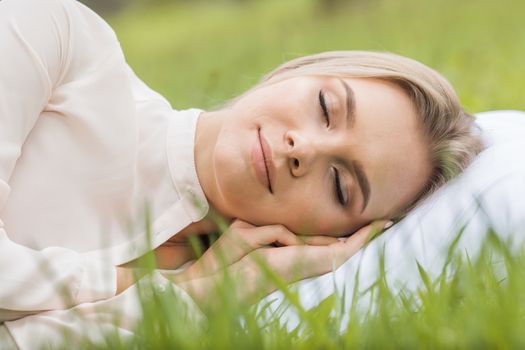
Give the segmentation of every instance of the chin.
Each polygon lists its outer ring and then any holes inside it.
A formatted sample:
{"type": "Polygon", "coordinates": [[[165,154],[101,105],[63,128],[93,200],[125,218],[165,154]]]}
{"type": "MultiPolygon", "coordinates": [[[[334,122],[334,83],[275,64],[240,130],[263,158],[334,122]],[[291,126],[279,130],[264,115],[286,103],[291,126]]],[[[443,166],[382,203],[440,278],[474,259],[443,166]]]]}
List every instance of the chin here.
{"type": "Polygon", "coordinates": [[[259,208],[265,203],[265,196],[270,195],[264,187],[262,187],[254,176],[250,157],[250,153],[252,142],[255,137],[253,133],[247,133],[250,137],[242,138],[240,134],[245,135],[244,133],[240,132],[234,135],[230,132],[226,132],[221,135],[215,147],[213,157],[213,171],[216,185],[217,195],[212,204],[220,214],[229,217],[237,218],[251,223],[255,225],[261,225],[269,223],[259,220],[262,215],[259,208]]]}
{"type": "Polygon", "coordinates": [[[218,195],[212,204],[221,215],[228,217],[241,218],[241,213],[248,207],[255,207],[252,203],[257,201],[249,199],[255,197],[249,187],[251,186],[243,187],[242,184],[249,184],[249,180],[243,177],[241,173],[232,172],[230,167],[225,167],[227,166],[226,162],[217,162],[217,166],[215,169],[215,177],[217,192],[218,195]]]}
{"type": "Polygon", "coordinates": [[[264,210],[265,206],[265,200],[256,194],[250,191],[239,190],[235,191],[228,191],[225,189],[220,205],[216,207],[216,210],[224,216],[239,219],[247,222],[253,225],[258,226],[274,224],[278,224],[275,220],[275,216],[268,214],[267,210],[264,210]]]}

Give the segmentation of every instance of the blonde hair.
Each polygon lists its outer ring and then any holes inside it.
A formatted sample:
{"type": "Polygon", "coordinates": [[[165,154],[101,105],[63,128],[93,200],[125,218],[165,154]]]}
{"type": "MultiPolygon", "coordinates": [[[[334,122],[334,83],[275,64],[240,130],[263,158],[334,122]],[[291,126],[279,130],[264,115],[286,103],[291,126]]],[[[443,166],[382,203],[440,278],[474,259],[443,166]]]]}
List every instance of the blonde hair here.
{"type": "Polygon", "coordinates": [[[419,62],[405,57],[389,53],[361,51],[332,51],[296,58],[281,65],[261,79],[259,83],[245,93],[293,77],[310,75],[325,76],[334,76],[344,78],[376,78],[393,83],[401,87],[413,102],[420,118],[422,129],[429,144],[429,153],[432,166],[432,173],[424,187],[412,202],[398,214],[398,218],[403,216],[423,199],[445,183],[463,171],[483,147],[473,125],[473,117],[465,112],[454,89],[441,74],[419,62]]]}

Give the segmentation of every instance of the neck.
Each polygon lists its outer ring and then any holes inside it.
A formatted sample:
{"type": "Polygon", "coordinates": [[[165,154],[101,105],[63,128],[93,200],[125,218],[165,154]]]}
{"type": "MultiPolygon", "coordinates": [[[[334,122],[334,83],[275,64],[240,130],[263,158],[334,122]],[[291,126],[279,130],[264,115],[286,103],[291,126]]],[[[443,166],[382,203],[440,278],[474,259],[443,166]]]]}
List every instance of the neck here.
{"type": "Polygon", "coordinates": [[[194,224],[199,224],[202,222],[210,222],[215,224],[203,223],[202,226],[205,231],[213,227],[213,232],[217,232],[218,227],[216,222],[230,222],[232,218],[219,211],[216,204],[220,199],[221,195],[217,188],[215,177],[215,169],[213,159],[216,142],[221,129],[225,115],[220,109],[219,111],[205,112],[201,114],[197,123],[194,152],[196,172],[201,186],[210,206],[210,212],[205,219],[200,222],[194,224]]]}

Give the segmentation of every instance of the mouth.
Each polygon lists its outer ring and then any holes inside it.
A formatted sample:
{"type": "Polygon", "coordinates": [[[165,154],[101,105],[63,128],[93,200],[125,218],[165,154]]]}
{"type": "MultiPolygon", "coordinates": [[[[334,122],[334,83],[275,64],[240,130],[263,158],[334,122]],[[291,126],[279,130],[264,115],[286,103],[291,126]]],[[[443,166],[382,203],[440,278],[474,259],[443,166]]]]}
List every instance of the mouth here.
{"type": "Polygon", "coordinates": [[[267,142],[262,134],[261,135],[260,129],[257,129],[257,137],[255,142],[252,148],[251,156],[252,164],[255,170],[256,176],[259,182],[269,190],[269,192],[273,194],[273,187],[272,182],[273,176],[275,172],[275,168],[273,163],[271,154],[271,150],[267,142]]]}

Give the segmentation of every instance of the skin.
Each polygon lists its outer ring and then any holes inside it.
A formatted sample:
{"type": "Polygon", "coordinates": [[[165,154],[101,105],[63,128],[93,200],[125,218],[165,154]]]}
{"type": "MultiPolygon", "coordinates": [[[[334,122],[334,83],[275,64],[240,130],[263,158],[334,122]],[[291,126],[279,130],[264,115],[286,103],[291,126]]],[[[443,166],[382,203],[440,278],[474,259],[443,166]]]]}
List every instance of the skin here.
{"type": "Polygon", "coordinates": [[[376,222],[359,230],[350,237],[340,240],[328,236],[306,237],[301,238],[289,231],[281,225],[255,226],[236,219],[227,232],[221,236],[215,244],[195,263],[182,273],[175,275],[164,274],[169,280],[170,278],[182,288],[205,310],[213,309],[220,305],[220,301],[210,296],[217,293],[216,289],[224,280],[223,272],[227,272],[232,277],[238,279],[242,286],[228,291],[236,294],[236,301],[250,303],[277,289],[274,280],[268,278],[265,269],[261,269],[261,263],[287,282],[292,282],[330,272],[352,256],[368,241],[371,231],[380,230],[386,222],[376,222]],[[270,243],[277,243],[284,246],[268,248],[270,243]]]}
{"type": "MultiPolygon", "coordinates": [[[[213,212],[232,222],[229,230],[198,260],[181,274],[168,277],[181,286],[201,305],[209,305],[214,288],[226,270],[253,286],[238,295],[239,300],[255,298],[276,288],[270,283],[260,284],[262,273],[256,260],[261,258],[288,282],[325,273],[342,264],[366,243],[370,234],[390,224],[387,220],[408,205],[422,188],[431,171],[425,140],[419,126],[417,113],[410,99],[398,86],[381,80],[367,79],[341,79],[333,77],[304,76],[273,83],[244,95],[228,108],[202,114],[198,123],[195,147],[196,168],[199,179],[213,212]],[[269,145],[275,169],[271,189],[265,181],[258,180],[252,159],[252,152],[259,139],[260,133],[269,145]],[[360,163],[369,183],[370,192],[367,204],[352,166],[356,162],[360,163]],[[336,195],[334,168],[340,176],[343,206],[336,195]],[[356,233],[342,241],[327,236],[341,236],[352,232],[356,233]],[[321,90],[328,113],[324,113],[319,96],[321,90]],[[309,240],[295,234],[312,235],[309,240]],[[349,105],[347,95],[353,97],[349,105]]],[[[206,233],[217,229],[209,218],[191,225],[156,250],[158,268],[175,268],[192,257],[185,240],[187,232],[206,233]]],[[[131,266],[118,267],[117,293],[125,289],[134,282],[131,266]]]]}
{"type": "MultiPolygon", "coordinates": [[[[348,238],[338,239],[327,236],[298,236],[281,225],[255,226],[236,219],[211,247],[193,264],[182,272],[174,274],[165,269],[162,273],[165,277],[180,286],[202,307],[206,309],[217,307],[217,300],[213,298],[224,279],[226,273],[242,282],[243,287],[230,291],[236,293],[237,301],[252,302],[276,289],[275,281],[267,278],[265,266],[281,277],[287,283],[329,272],[338,267],[366,244],[370,236],[392,223],[380,220],[359,230],[348,238]]],[[[136,278],[142,276],[148,270],[125,267],[117,267],[117,295],[134,283],[136,278]]],[[[182,251],[171,251],[176,255],[182,251]]],[[[164,269],[168,267],[157,266],[164,269]]]]}
{"type": "Polygon", "coordinates": [[[244,95],[231,106],[220,110],[201,114],[197,130],[195,152],[196,167],[199,180],[212,207],[228,219],[240,219],[258,226],[279,223],[295,233],[339,236],[353,232],[374,220],[390,218],[411,202],[424,185],[431,171],[425,139],[419,125],[416,110],[408,96],[396,84],[374,79],[342,79],[324,76],[303,76],[288,79],[265,86],[244,95]],[[260,133],[269,144],[275,169],[272,191],[257,179],[250,152],[260,133]],[[364,199],[352,168],[343,164],[361,164],[370,185],[370,197],[363,211],[364,199]],[[341,205],[336,194],[334,169],[338,170],[346,205],[341,205]],[[353,110],[351,121],[348,123],[347,87],[351,91],[353,110]],[[323,113],[319,97],[322,90],[330,124],[323,113]]]}

